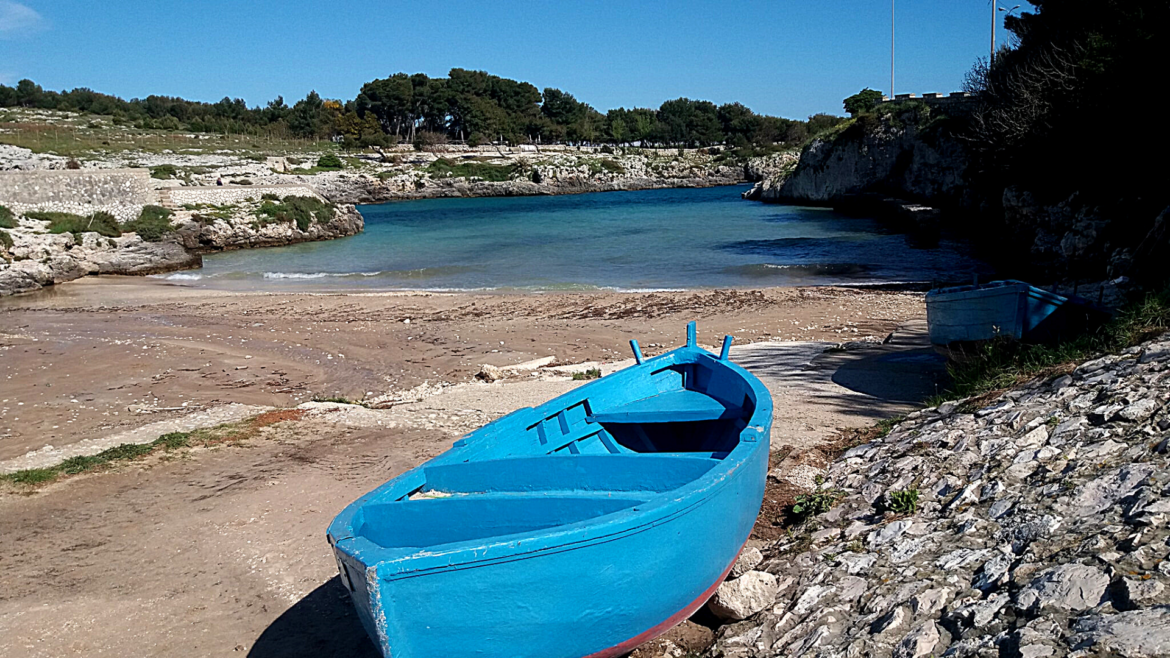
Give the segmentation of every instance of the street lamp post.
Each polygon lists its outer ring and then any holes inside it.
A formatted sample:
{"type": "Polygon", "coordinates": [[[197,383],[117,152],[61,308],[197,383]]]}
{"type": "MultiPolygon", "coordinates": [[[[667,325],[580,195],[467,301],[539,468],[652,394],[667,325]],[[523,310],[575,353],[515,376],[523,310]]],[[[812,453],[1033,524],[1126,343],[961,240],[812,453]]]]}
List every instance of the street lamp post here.
{"type": "Polygon", "coordinates": [[[1021,5],[1016,5],[1009,10],[998,6],[995,0],[992,0],[992,23],[991,40],[990,63],[994,64],[996,45],[996,32],[998,21],[998,12],[1005,12],[1005,18],[1012,13],[1021,8],[1021,5]]]}
{"type": "Polygon", "coordinates": [[[894,88],[895,82],[895,8],[896,0],[891,0],[891,80],[889,98],[893,101],[895,94],[894,88]]]}

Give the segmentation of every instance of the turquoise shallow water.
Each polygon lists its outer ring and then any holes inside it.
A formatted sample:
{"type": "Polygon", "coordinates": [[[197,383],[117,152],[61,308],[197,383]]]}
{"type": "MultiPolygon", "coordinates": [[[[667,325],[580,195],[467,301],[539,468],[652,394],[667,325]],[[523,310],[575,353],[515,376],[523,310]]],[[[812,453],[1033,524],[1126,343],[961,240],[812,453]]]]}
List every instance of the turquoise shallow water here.
{"type": "Polygon", "coordinates": [[[553,290],[596,289],[640,290],[964,279],[967,272],[986,269],[969,255],[964,245],[945,239],[931,248],[916,248],[905,235],[888,232],[877,221],[844,217],[824,209],[769,205],[741,200],[742,186],[534,197],[421,200],[358,207],[366,221],[365,233],[351,238],[279,248],[234,251],[206,256],[203,270],[167,275],[172,280],[233,289],[299,290],[312,289],[498,289],[553,290]]]}

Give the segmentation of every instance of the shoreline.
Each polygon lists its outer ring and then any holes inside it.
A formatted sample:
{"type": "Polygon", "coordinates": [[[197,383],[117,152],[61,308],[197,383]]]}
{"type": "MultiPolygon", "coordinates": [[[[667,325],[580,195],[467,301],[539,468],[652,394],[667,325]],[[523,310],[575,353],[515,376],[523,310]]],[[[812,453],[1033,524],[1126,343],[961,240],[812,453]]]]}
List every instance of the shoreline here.
{"type": "Polygon", "coordinates": [[[176,285],[150,278],[101,276],[1,300],[3,369],[15,385],[0,408],[0,461],[50,445],[60,447],[105,431],[124,430],[143,420],[182,416],[186,407],[207,407],[226,402],[289,408],[318,397],[372,398],[440,382],[472,382],[483,364],[503,367],[554,355],[556,365],[628,359],[628,339],[639,338],[647,355],[665,351],[688,320],[699,320],[703,343],[716,345],[724,334],[734,334],[737,344],[818,340],[835,344],[856,341],[880,342],[895,326],[924,316],[921,294],[829,286],[734,289],[720,288],[654,292],[576,291],[533,294],[525,292],[329,291],[232,291],[176,285]]]}

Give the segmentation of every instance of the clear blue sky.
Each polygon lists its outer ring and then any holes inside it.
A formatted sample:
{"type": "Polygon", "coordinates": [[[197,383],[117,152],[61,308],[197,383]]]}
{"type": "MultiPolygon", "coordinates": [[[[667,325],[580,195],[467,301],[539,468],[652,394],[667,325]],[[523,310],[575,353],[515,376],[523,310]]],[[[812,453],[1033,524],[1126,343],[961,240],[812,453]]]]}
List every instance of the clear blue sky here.
{"type": "MultiPolygon", "coordinates": [[[[867,86],[889,92],[890,2],[886,0],[758,1],[535,1],[255,0],[226,1],[68,0],[0,0],[0,82],[11,84],[26,76],[51,89],[86,87],[128,98],[160,93],[211,102],[227,96],[244,98],[251,106],[281,95],[291,103],[313,88],[326,97],[352,99],[365,81],[400,71],[442,76],[452,67],[474,69],[565,90],[602,111],[616,106],[657,106],[664,100],[682,96],[719,102],[740,101],[759,112],[796,118],[823,111],[842,114],[841,99],[867,86]]],[[[972,62],[989,51],[990,7],[987,0],[897,0],[897,92],[957,91],[972,62]]]]}

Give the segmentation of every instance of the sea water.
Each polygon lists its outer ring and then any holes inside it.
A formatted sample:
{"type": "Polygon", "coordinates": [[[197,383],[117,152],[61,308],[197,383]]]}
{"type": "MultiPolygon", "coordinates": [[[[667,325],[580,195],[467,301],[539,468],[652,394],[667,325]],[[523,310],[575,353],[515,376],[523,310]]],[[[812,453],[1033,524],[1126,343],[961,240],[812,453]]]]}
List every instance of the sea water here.
{"type": "Polygon", "coordinates": [[[763,204],[741,200],[742,186],[531,197],[419,200],[360,206],[366,231],[354,237],[275,248],[240,250],[205,256],[204,269],[163,275],[171,281],[236,289],[293,290],[334,289],[508,290],[654,290],[951,280],[968,278],[968,273],[987,270],[962,243],[946,239],[924,246],[874,220],[845,217],[827,209],[763,204]]]}

